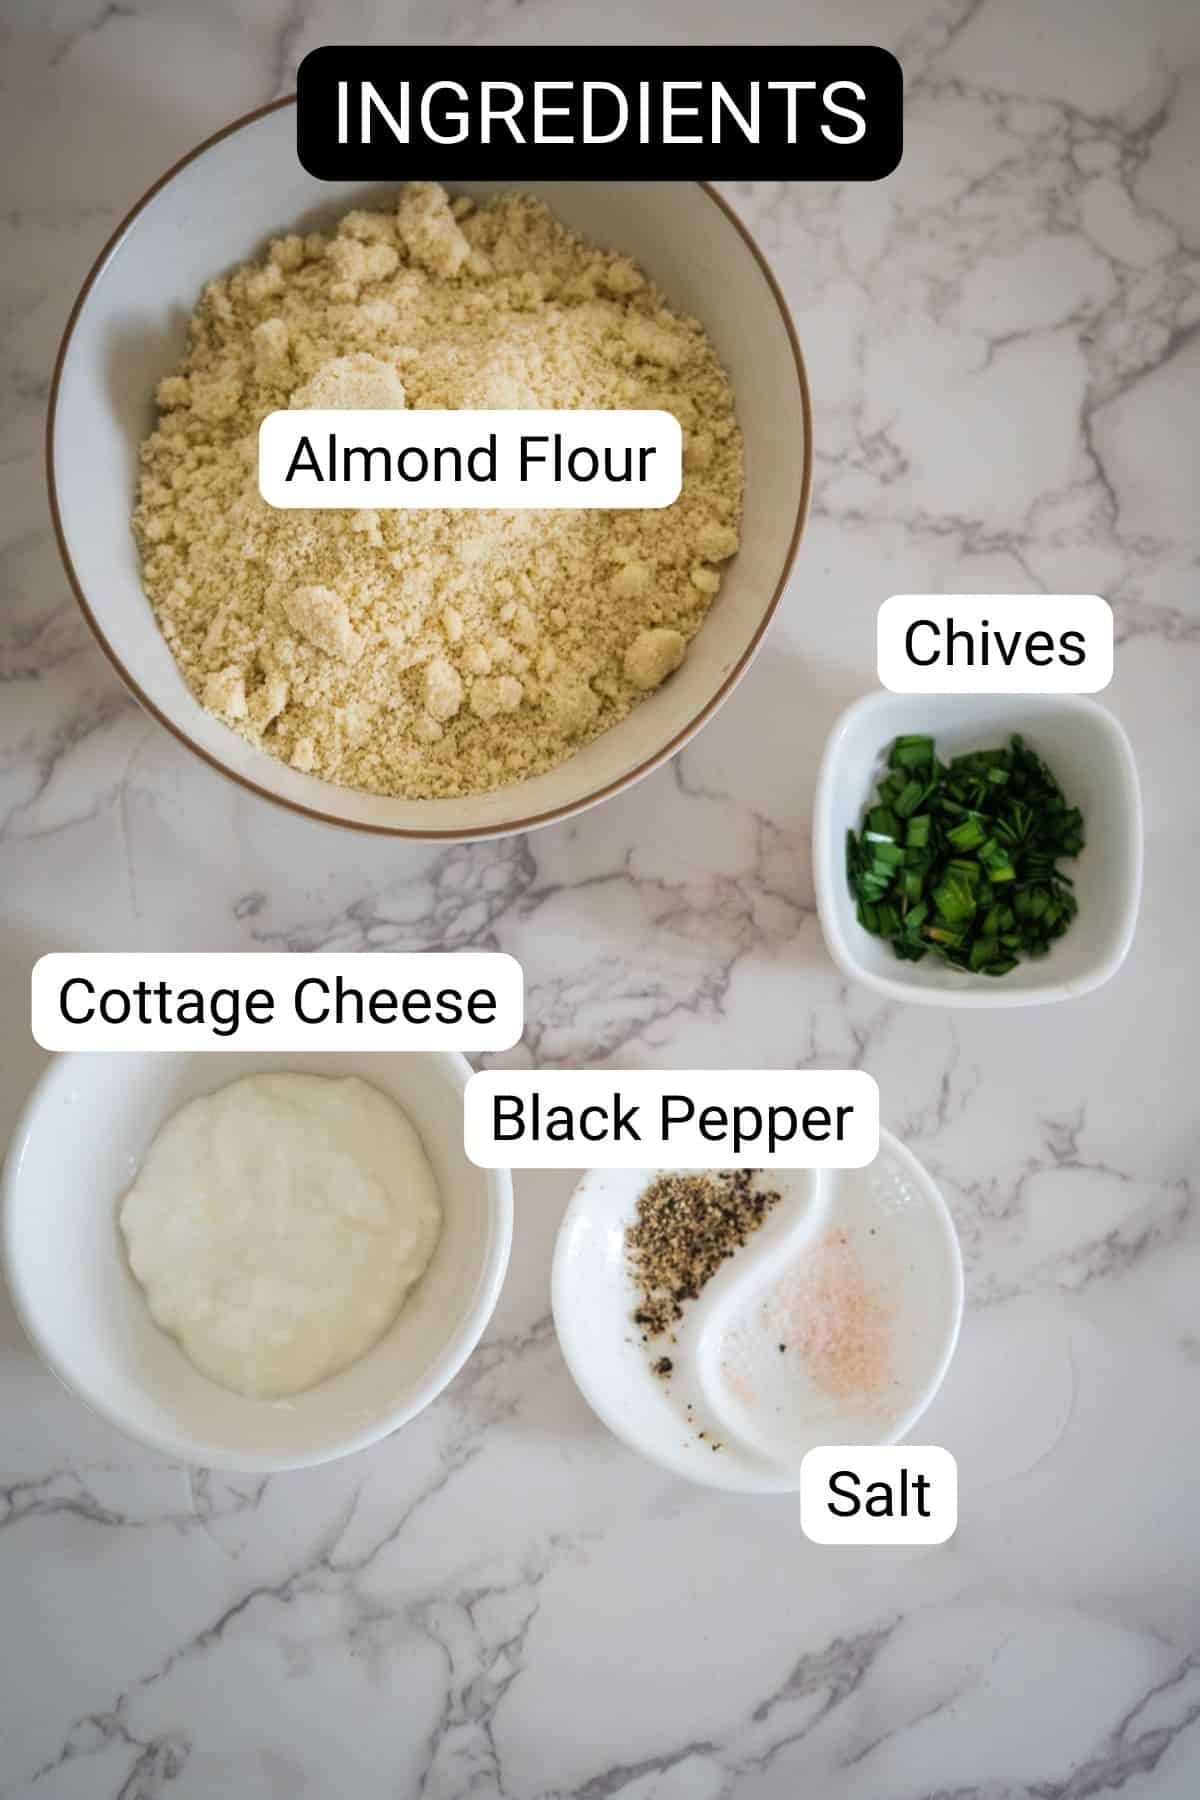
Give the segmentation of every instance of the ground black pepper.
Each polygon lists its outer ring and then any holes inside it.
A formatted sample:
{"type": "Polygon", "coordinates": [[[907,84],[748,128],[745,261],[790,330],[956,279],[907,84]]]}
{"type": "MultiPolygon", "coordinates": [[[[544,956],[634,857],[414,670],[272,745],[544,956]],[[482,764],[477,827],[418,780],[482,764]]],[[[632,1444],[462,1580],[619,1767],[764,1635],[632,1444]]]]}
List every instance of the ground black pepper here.
{"type": "MultiPolygon", "coordinates": [[[[757,1186],[755,1170],[659,1174],[639,1196],[635,1219],[626,1232],[626,1253],[639,1298],[633,1317],[646,1343],[663,1335],[682,1317],[684,1304],[695,1299],[720,1266],[758,1230],[781,1195],[776,1191],[757,1186]]],[[[655,1373],[666,1379],[672,1374],[672,1359],[662,1355],[652,1364],[655,1373]]]]}

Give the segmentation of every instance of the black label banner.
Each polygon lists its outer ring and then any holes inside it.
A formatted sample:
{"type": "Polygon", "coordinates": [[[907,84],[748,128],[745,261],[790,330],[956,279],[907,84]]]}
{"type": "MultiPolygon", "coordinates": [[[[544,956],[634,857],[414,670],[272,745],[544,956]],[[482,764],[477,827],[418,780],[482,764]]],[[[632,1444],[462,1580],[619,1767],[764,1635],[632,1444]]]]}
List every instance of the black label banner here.
{"type": "Polygon", "coordinates": [[[321,180],[524,178],[633,180],[689,178],[855,181],[878,180],[895,170],[901,156],[903,79],[898,60],[881,47],[504,47],[424,45],[409,47],[329,46],[313,50],[301,62],[297,80],[297,150],[302,167],[321,180]]]}

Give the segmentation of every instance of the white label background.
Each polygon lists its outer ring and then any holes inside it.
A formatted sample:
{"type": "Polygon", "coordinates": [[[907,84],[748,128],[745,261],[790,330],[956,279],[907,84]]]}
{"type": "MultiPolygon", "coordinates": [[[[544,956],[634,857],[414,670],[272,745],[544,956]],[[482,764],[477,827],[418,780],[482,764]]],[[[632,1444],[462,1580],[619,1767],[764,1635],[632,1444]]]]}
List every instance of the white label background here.
{"type": "Polygon", "coordinates": [[[741,1167],[864,1167],[876,1158],[879,1138],[879,1094],[874,1078],[862,1071],[696,1070],[691,1071],[488,1071],[471,1077],[465,1095],[464,1140],[468,1158],[484,1168],[575,1168],[579,1167],[705,1169],[741,1167]],[[532,1095],[540,1098],[544,1125],[548,1106],[570,1106],[577,1119],[585,1106],[606,1107],[611,1118],[614,1095],[619,1094],[623,1109],[635,1103],[640,1141],[583,1140],[577,1133],[570,1143],[497,1138],[493,1131],[495,1095],[522,1096],[528,1121],[532,1095]],[[766,1116],[770,1107],[789,1107],[801,1116],[808,1107],[825,1107],[832,1120],[826,1142],[811,1141],[799,1134],[771,1150],[765,1140],[766,1116]],[[755,1108],[763,1119],[764,1136],[735,1148],[729,1139],[707,1140],[698,1127],[699,1112],[710,1106],[745,1109],[744,1123],[752,1124],[748,1109],[755,1108]],[[696,1116],[664,1138],[659,1130],[662,1098],[667,1094],[687,1097],[695,1103],[696,1116]],[[852,1107],[841,1144],[834,1137],[837,1106],[852,1107]]]}
{"type": "Polygon", "coordinates": [[[880,606],[877,624],[878,679],[885,688],[898,693],[1045,693],[1082,694],[1098,692],[1111,682],[1114,662],[1114,624],[1111,606],[1097,595],[940,595],[893,595],[880,606]],[[922,668],[906,653],[906,634],[916,620],[933,620],[942,628],[939,636],[923,630],[916,647],[924,657],[938,648],[937,661],[922,668]],[[968,666],[957,643],[953,668],[946,663],[945,642],[951,618],[956,629],[969,629],[975,642],[975,661],[968,666]],[[1058,661],[1057,644],[1065,631],[1079,632],[1083,639],[1084,659],[1073,667],[1058,661]],[[1033,632],[1045,633],[1055,641],[1045,666],[1035,666],[1024,656],[1024,644],[1033,632]],[[992,633],[999,630],[1007,646],[1018,630],[1022,638],[1010,666],[1002,662],[992,633]],[[987,667],[978,662],[985,620],[989,626],[987,667]]]}
{"type": "MultiPolygon", "coordinates": [[[[421,1050],[498,1051],[513,1047],[523,1031],[524,978],[520,963],[504,953],[263,953],[95,954],[54,953],[41,957],[32,973],[32,1034],[47,1050],[131,1051],[412,1051],[421,1050]],[[108,1025],[97,1017],[89,1023],[72,1024],[63,1019],[59,998],[64,982],[85,976],[96,989],[95,997],[73,988],[68,1007],[79,1016],[108,989],[130,990],[132,984],[166,982],[176,997],[182,988],[200,989],[207,1001],[216,989],[236,989],[243,1000],[252,989],[265,989],[276,999],[271,1022],[252,1025],[243,1016],[234,1035],[218,1036],[208,1024],[140,1023],[134,1011],[128,1023],[108,1025]],[[399,1014],[394,1023],[374,1023],[364,1014],[364,1024],[306,1024],[297,1017],[293,996],[300,982],[320,978],[333,990],[337,977],[366,996],[385,988],[402,995],[418,987],[434,998],[441,989],[455,989],[465,1000],[474,991],[486,988],[495,995],[494,1022],[480,1025],[465,1017],[456,1024],[409,1024],[399,1014]]],[[[305,1011],[314,1014],[335,997],[307,988],[305,1011]]]]}
{"type": "MultiPolygon", "coordinates": [[[[259,488],[263,499],[276,508],[659,509],[675,502],[682,484],[682,431],[675,416],[663,410],[435,410],[300,409],[272,412],[261,424],[259,434],[259,488]],[[355,456],[353,478],[341,480],[344,450],[387,448],[394,468],[399,453],[410,446],[428,451],[430,471],[422,480],[407,481],[362,473],[366,459],[355,456]],[[622,469],[627,448],[636,474],[642,467],[640,451],[647,449],[645,481],[572,480],[564,470],[567,453],[582,445],[602,454],[610,448],[622,469]],[[495,482],[469,479],[466,467],[468,454],[487,442],[493,432],[496,438],[495,482]],[[455,446],[461,453],[464,479],[437,479],[432,471],[434,449],[455,446]],[[303,471],[285,480],[303,436],[308,436],[325,480],[303,471]],[[524,435],[547,440],[536,447],[543,460],[520,477],[520,442],[524,435]],[[563,439],[564,475],[556,481],[553,462],[555,433],[563,439]],[[331,432],[337,439],[336,479],[328,479],[328,446],[331,432]]],[[[378,458],[369,467],[382,469],[378,458]]]]}
{"type": "Polygon", "coordinates": [[[822,1544],[889,1545],[943,1544],[957,1529],[957,1465],[952,1453],[939,1446],[903,1444],[895,1446],[822,1446],[809,1451],[802,1460],[800,1475],[801,1529],[811,1541],[822,1544]],[[862,1503],[871,1482],[886,1481],[892,1490],[894,1506],[899,1504],[901,1475],[908,1470],[911,1509],[907,1517],[869,1517],[863,1507],[852,1517],[840,1517],[829,1510],[830,1499],[843,1508],[849,1501],[829,1489],[830,1478],[840,1471],[850,1471],[859,1478],[854,1492],[862,1503]],[[912,1483],[919,1474],[928,1477],[929,1485],[925,1498],[930,1517],[917,1517],[912,1483]]]}

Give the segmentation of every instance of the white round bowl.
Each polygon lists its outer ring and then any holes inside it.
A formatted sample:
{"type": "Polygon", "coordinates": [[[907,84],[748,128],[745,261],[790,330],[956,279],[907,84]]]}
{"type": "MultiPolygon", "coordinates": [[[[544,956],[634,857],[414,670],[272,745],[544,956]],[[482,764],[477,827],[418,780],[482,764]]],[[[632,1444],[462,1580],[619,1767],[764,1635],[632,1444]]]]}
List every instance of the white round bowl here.
{"type": "MultiPolygon", "coordinates": [[[[345,789],[292,769],[236,735],[200,707],[183,682],[141,587],[130,521],[139,443],[154,424],[154,386],[183,353],[188,319],[206,281],[262,251],[272,236],[296,227],[317,228],[354,206],[386,204],[396,187],[321,182],[308,175],[296,158],[294,103],[289,99],[241,120],[194,151],[159,181],[124,221],[90,273],[69,320],[52,384],[47,446],[51,508],[67,572],[88,621],[120,674],[146,708],[205,761],[261,795],[328,822],[403,836],[458,839],[516,832],[570,815],[629,785],[679,749],[725,699],[749,664],[783,591],[803,526],[811,473],[811,417],[803,363],[787,307],[760,251],[730,209],[707,184],[674,182],[524,184],[585,238],[628,252],[650,272],[674,304],[702,319],[731,376],[745,445],[746,494],[741,551],[727,567],[720,595],[679,672],[615,727],[546,775],[485,795],[413,802],[345,789]]],[[[458,189],[481,199],[506,183],[458,183],[458,189]]]]}
{"type": "Polygon", "coordinates": [[[993,1007],[1047,1003],[1082,995],[1106,982],[1121,967],[1133,938],[1141,892],[1143,840],[1139,781],[1130,741],[1117,719],[1098,702],[1079,696],[968,694],[911,696],[879,691],[853,702],[836,722],[827,741],[818,778],[813,825],[813,867],[819,915],[829,953],[843,973],[897,1000],[941,1006],[993,1007]],[[896,958],[890,945],[861,927],[845,873],[846,832],[859,829],[893,739],[908,732],[932,735],[941,756],[1002,745],[1017,732],[1045,759],[1069,801],[1082,810],[1086,840],[1082,854],[1064,862],[1079,903],[1078,916],[1044,958],[1022,960],[1003,978],[956,970],[930,954],[917,964],[896,958]]]}
{"type": "MultiPolygon", "coordinates": [[[[850,1401],[800,1402],[787,1425],[786,1442],[763,1454],[761,1432],[736,1443],[728,1434],[738,1410],[732,1405],[725,1419],[705,1418],[725,1439],[718,1453],[684,1414],[675,1386],[688,1376],[677,1368],[669,1387],[652,1372],[651,1354],[632,1320],[638,1299],[627,1265],[625,1238],[639,1196],[658,1171],[621,1169],[591,1171],[578,1185],[558,1234],[552,1273],[552,1305],[561,1351],[580,1392],[604,1424],[630,1448],[685,1479],[725,1491],[762,1494],[798,1492],[803,1453],[823,1443],[894,1443],[910,1432],[940,1389],[957,1343],[963,1308],[963,1269],[958,1237],[942,1194],[917,1158],[889,1132],[882,1131],[871,1196],[878,1241],[876,1279],[889,1290],[893,1354],[904,1371],[903,1397],[889,1407],[864,1407],[850,1401]]],[[[780,1189],[785,1200],[730,1264],[773,1256],[776,1240],[790,1229],[785,1204],[808,1193],[810,1170],[764,1170],[763,1184],[780,1189]]],[[[832,1170],[829,1224],[836,1223],[838,1171],[832,1170]]],[[[700,1389],[685,1386],[705,1411],[700,1389]]]]}
{"type": "Polygon", "coordinates": [[[209,1467],[272,1472],[314,1465],[365,1447],[407,1422],[437,1397],[474,1349],[494,1310],[507,1267],[512,1227],[511,1181],[507,1171],[484,1172],[466,1160],[462,1132],[462,1093],[471,1070],[463,1057],[453,1054],[70,1053],[53,1061],[36,1086],[14,1133],[4,1171],[2,1238],[5,1269],[14,1307],[34,1347],[65,1385],[120,1431],[172,1457],[209,1467]],[[438,1180],[444,1224],[431,1264],[386,1335],[356,1363],[308,1391],[284,1401],[255,1400],[232,1393],[201,1374],[153,1320],[128,1266],[117,1218],[118,1204],[164,1119],[188,1101],[246,1075],[283,1069],[333,1076],[358,1076],[393,1097],[413,1120],[438,1180]]]}

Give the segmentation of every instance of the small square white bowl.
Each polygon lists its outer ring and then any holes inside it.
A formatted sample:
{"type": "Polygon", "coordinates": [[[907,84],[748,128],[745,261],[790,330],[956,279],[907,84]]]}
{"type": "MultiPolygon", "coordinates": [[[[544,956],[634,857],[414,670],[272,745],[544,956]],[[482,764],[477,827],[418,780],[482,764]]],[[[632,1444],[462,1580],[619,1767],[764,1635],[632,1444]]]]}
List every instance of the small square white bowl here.
{"type": "Polygon", "coordinates": [[[1142,874],[1142,822],[1139,784],[1132,749],[1121,724],[1097,702],[1076,696],[1018,695],[903,695],[880,690],[855,702],[839,717],[827,741],[818,778],[813,826],[813,862],[819,915],[829,952],[843,973],[899,1000],[928,1005],[985,1007],[1039,1004],[1076,997],[1102,985],[1120,968],[1132,940],[1140,897],[1142,874]],[[1017,732],[1044,758],[1071,802],[1082,810],[1087,844],[1079,857],[1065,862],[1079,902],[1077,918],[1044,958],[1023,960],[1002,978],[953,970],[932,954],[916,963],[898,960],[889,944],[860,927],[845,870],[846,831],[859,828],[894,738],[907,733],[932,734],[940,757],[1001,745],[1017,732]]]}

